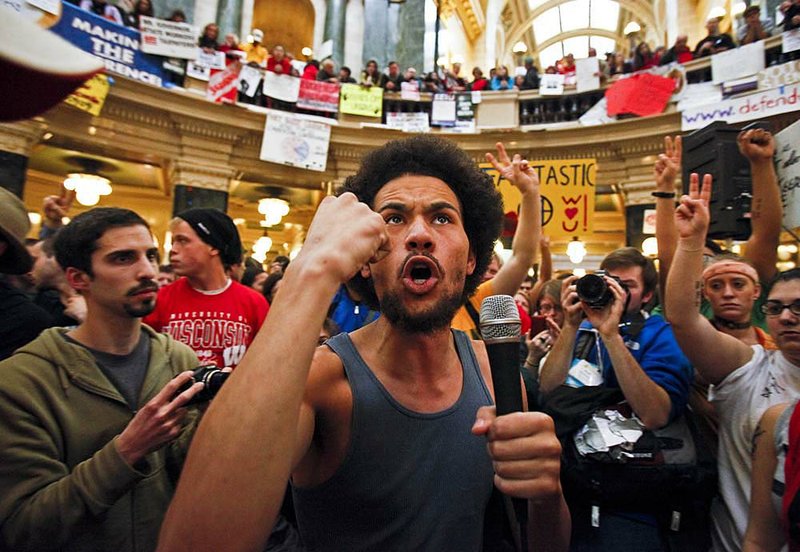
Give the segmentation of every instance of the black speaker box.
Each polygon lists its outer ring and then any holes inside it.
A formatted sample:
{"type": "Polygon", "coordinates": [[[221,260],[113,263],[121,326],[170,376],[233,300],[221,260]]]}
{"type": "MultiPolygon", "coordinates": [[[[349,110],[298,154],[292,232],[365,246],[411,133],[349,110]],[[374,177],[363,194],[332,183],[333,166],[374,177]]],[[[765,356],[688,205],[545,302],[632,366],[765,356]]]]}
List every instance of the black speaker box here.
{"type": "MultiPolygon", "coordinates": [[[[712,196],[709,207],[711,220],[708,235],[711,239],[723,239],[746,240],[750,234],[750,213],[752,194],[752,186],[749,162],[738,150],[737,139],[740,129],[722,122],[714,122],[707,126],[683,137],[682,156],[682,177],[684,193],[688,193],[690,173],[698,173],[701,183],[704,174],[711,174],[713,178],[712,196]]],[[[768,128],[764,122],[755,122],[744,128],[768,128]]]]}

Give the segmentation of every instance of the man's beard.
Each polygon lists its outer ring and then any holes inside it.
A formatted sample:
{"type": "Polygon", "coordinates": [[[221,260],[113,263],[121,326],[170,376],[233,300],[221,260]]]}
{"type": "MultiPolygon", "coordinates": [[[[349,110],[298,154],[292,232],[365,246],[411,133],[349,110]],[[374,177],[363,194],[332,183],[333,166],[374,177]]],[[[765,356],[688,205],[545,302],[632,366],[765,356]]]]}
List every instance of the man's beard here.
{"type": "Polygon", "coordinates": [[[155,299],[150,301],[144,302],[141,305],[137,306],[126,304],[123,307],[127,314],[134,318],[141,318],[151,313],[155,309],[156,303],[155,299]]]}
{"type": "Polygon", "coordinates": [[[381,314],[386,317],[393,326],[406,333],[413,334],[431,334],[439,330],[450,327],[454,315],[462,305],[463,299],[461,292],[455,292],[444,297],[429,310],[419,313],[411,313],[405,308],[399,294],[387,291],[381,299],[380,304],[381,314]]]}

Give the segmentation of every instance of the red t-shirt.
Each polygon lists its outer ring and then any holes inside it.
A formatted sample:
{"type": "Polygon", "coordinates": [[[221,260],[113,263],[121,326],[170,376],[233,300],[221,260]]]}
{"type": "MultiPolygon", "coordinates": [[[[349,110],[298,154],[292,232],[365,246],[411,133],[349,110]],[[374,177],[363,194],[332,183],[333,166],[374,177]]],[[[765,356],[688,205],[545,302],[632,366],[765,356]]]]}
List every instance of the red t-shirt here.
{"type": "Polygon", "coordinates": [[[282,74],[287,75],[291,75],[292,69],[291,63],[289,59],[285,57],[280,61],[277,61],[274,57],[270,56],[267,61],[266,69],[269,71],[275,72],[276,65],[280,65],[282,68],[282,74]]]}
{"type": "Polygon", "coordinates": [[[166,333],[190,347],[196,354],[201,364],[213,364],[219,367],[235,367],[240,361],[262,324],[269,309],[266,299],[254,290],[235,281],[223,292],[212,295],[205,294],[192,288],[186,278],[181,278],[173,283],[160,289],[157,298],[156,309],[142,320],[157,331],[166,333]]]}

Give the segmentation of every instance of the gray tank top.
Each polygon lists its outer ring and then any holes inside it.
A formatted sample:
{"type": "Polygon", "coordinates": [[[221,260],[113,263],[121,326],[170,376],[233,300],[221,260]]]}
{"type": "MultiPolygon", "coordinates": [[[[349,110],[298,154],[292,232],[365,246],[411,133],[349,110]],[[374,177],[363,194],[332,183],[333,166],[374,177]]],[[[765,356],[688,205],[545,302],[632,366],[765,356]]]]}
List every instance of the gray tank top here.
{"type": "Polygon", "coordinates": [[[450,408],[436,413],[418,413],[405,408],[395,400],[365,363],[347,334],[340,334],[326,343],[341,358],[353,395],[353,406],[350,442],[343,463],[329,480],[313,488],[293,488],[294,503],[301,535],[309,551],[477,551],[481,549],[484,511],[492,490],[493,471],[484,436],[474,436],[470,431],[479,407],[493,404],[468,337],[462,332],[453,330],[456,347],[463,370],[462,394],[450,408]]]}

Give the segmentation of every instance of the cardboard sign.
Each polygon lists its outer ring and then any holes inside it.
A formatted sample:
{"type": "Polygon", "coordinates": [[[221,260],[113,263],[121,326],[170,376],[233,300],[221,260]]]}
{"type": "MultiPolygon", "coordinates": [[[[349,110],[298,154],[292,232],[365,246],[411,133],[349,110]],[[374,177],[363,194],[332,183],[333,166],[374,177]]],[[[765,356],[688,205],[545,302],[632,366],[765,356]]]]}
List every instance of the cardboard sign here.
{"type": "Polygon", "coordinates": [[[64,1],[62,5],[62,16],[50,30],[79,48],[104,60],[106,70],[140,82],[157,86],[162,86],[165,74],[162,65],[162,59],[142,52],[140,45],[140,31],[118,25],[102,17],[81,9],[64,1]]]}
{"type": "Polygon", "coordinates": [[[406,132],[427,132],[430,130],[428,114],[423,112],[415,112],[411,113],[405,112],[387,112],[386,117],[386,125],[390,128],[400,129],[406,132]]]}
{"type": "Polygon", "coordinates": [[[261,82],[263,71],[255,67],[252,67],[248,65],[243,65],[239,74],[239,91],[248,97],[254,97],[257,91],[259,83],[261,82]]]}
{"type": "Polygon", "coordinates": [[[800,49],[800,29],[792,29],[792,30],[785,32],[781,34],[782,38],[782,52],[785,53],[791,52],[800,49]]]}
{"type": "Polygon", "coordinates": [[[299,89],[297,103],[297,107],[310,110],[333,113],[338,112],[340,84],[317,81],[306,79],[301,79],[299,89]]]}
{"type": "Polygon", "coordinates": [[[711,56],[712,76],[712,81],[717,84],[756,74],[765,69],[765,61],[764,40],[749,44],[711,56]]]}
{"type": "Polygon", "coordinates": [[[357,84],[343,84],[341,88],[339,109],[341,113],[380,118],[382,114],[383,89],[376,86],[368,87],[364,87],[357,84]]]}
{"type": "Polygon", "coordinates": [[[787,228],[792,229],[800,227],[800,121],[794,123],[775,135],[776,148],[775,161],[775,166],[778,178],[783,208],[783,225],[787,228]]]}
{"type": "Polygon", "coordinates": [[[456,102],[454,96],[449,94],[435,94],[433,99],[431,117],[431,124],[444,127],[451,127],[455,126],[456,116],[456,102]]]}
{"type": "Polygon", "coordinates": [[[95,116],[99,116],[110,88],[109,77],[104,74],[96,74],[84,83],[63,101],[67,104],[89,113],[95,116]]]}
{"type": "Polygon", "coordinates": [[[270,71],[266,71],[264,75],[263,94],[280,101],[294,103],[298,101],[298,97],[301,79],[290,75],[283,75],[270,71]]]}
{"type": "Polygon", "coordinates": [[[579,59],[575,61],[576,69],[576,91],[579,93],[587,91],[595,90],[600,88],[600,77],[599,60],[595,57],[589,58],[579,59]]]}
{"type": "Polygon", "coordinates": [[[330,138],[330,124],[322,121],[320,117],[310,117],[283,111],[269,110],[267,116],[260,154],[259,158],[265,161],[317,171],[325,171],[330,138]]]}
{"type": "Polygon", "coordinates": [[[223,70],[211,69],[211,74],[207,88],[207,98],[212,101],[218,103],[228,102],[232,103],[236,101],[238,91],[239,75],[241,64],[237,63],[232,63],[223,70]]]}
{"type": "Polygon", "coordinates": [[[197,55],[197,30],[190,24],[170,21],[153,17],[140,16],[140,26],[142,41],[142,51],[151,54],[183,59],[195,59],[197,55]]]}
{"type": "Polygon", "coordinates": [[[539,95],[562,95],[564,90],[565,76],[558,74],[544,74],[540,76],[540,80],[539,95]]]}
{"type": "Polygon", "coordinates": [[[672,79],[647,73],[640,73],[613,83],[606,91],[605,96],[607,103],[607,112],[609,116],[630,113],[640,116],[654,115],[663,112],[675,88],[675,83],[672,79]]]}
{"type": "Polygon", "coordinates": [[[411,82],[401,82],[401,99],[405,100],[414,101],[420,101],[419,82],[415,80],[411,82]]]}
{"type": "MultiPolygon", "coordinates": [[[[531,161],[531,167],[537,172],[540,182],[543,232],[555,239],[570,239],[574,236],[584,236],[592,233],[595,202],[596,160],[592,158],[579,159],[553,160],[539,162],[531,161]]],[[[492,177],[503,198],[504,212],[518,213],[521,195],[518,189],[500,175],[490,163],[483,163],[478,166],[492,177]]]]}

